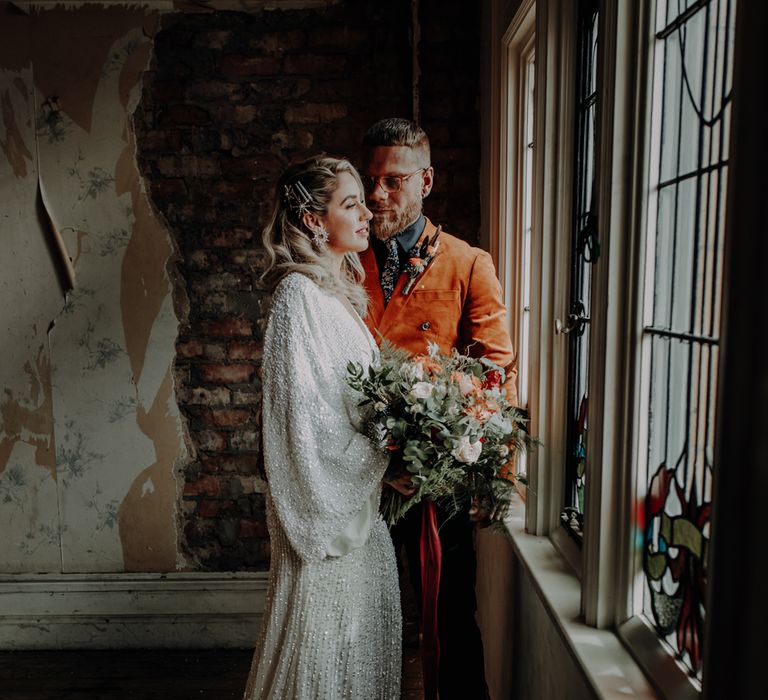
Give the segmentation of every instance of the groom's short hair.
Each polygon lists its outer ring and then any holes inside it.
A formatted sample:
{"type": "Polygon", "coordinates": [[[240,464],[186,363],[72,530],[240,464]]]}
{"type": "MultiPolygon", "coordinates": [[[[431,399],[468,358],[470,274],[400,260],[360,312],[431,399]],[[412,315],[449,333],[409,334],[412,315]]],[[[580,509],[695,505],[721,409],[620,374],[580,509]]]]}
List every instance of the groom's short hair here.
{"type": "Polygon", "coordinates": [[[426,132],[415,122],[401,118],[387,118],[378,121],[367,130],[362,138],[364,147],[389,146],[405,146],[421,152],[426,158],[425,166],[430,164],[430,144],[426,132]]]}

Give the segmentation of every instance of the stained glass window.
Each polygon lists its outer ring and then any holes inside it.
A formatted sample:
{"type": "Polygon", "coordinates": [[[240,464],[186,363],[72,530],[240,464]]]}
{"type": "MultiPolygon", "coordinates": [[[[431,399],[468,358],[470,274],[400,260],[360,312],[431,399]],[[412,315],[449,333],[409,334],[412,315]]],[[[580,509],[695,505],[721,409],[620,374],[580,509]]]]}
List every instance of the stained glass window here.
{"type": "Polygon", "coordinates": [[[564,504],[561,519],[566,529],[580,544],[583,533],[583,519],[586,484],[586,439],[588,424],[588,369],[592,266],[599,257],[595,195],[595,145],[597,102],[597,57],[598,15],[596,2],[589,0],[580,2],[579,13],[577,102],[576,107],[574,198],[571,256],[570,307],[567,329],[569,333],[568,406],[566,469],[564,504]]]}
{"type": "Polygon", "coordinates": [[[642,369],[643,422],[641,436],[643,468],[639,479],[645,496],[641,525],[643,536],[643,562],[642,611],[659,635],[695,679],[701,675],[712,485],[713,451],[721,297],[721,282],[731,96],[731,76],[735,2],[730,0],[658,0],[656,7],[656,40],[654,64],[651,169],[652,184],[646,241],[645,298],[643,316],[642,369]]]}

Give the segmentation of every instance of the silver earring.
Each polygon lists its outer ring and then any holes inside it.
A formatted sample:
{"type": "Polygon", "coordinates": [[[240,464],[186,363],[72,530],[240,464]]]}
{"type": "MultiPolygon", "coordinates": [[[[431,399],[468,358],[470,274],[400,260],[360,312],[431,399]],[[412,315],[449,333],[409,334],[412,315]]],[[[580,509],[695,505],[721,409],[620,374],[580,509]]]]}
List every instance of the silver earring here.
{"type": "Polygon", "coordinates": [[[316,228],[312,230],[311,238],[314,245],[319,248],[324,248],[327,244],[329,237],[328,231],[324,228],[325,227],[321,225],[316,228]]]}

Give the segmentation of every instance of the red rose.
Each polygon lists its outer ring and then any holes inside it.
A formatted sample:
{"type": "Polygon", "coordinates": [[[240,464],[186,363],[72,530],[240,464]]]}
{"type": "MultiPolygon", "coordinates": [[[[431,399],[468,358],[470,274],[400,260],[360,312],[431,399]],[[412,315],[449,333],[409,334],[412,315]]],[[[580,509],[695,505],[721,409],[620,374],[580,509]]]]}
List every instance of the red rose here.
{"type": "Polygon", "coordinates": [[[497,370],[491,370],[486,373],[485,378],[483,382],[483,388],[486,389],[498,388],[501,384],[501,373],[497,370]]]}

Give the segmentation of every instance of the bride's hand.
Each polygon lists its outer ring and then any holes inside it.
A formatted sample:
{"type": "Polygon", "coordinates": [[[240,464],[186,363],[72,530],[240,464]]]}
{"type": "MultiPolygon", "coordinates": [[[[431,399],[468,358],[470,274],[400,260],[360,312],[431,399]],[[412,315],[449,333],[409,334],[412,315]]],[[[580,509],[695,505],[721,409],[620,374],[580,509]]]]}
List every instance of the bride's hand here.
{"type": "Polygon", "coordinates": [[[500,505],[493,505],[490,510],[482,504],[477,497],[473,497],[469,506],[468,514],[470,522],[477,523],[482,528],[487,527],[499,521],[503,520],[506,514],[506,508],[500,505]]]}
{"type": "Polygon", "coordinates": [[[383,482],[404,496],[409,497],[415,493],[417,487],[413,485],[411,475],[407,472],[403,472],[396,476],[383,478],[383,482]]]}

